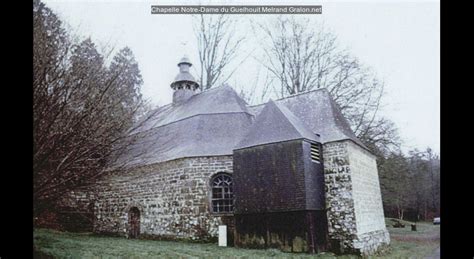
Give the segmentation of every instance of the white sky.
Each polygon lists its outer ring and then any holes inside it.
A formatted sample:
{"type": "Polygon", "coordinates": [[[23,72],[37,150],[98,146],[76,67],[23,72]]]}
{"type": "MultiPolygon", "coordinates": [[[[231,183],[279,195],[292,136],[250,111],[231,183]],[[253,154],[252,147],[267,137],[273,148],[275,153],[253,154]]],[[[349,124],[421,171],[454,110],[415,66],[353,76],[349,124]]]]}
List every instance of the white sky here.
{"type": "MultiPolygon", "coordinates": [[[[429,146],[438,154],[440,150],[440,6],[438,1],[317,1],[298,1],[298,4],[321,4],[323,14],[307,16],[312,20],[321,22],[337,36],[341,46],[346,48],[365,65],[371,67],[385,83],[387,93],[383,101],[382,114],[396,123],[403,141],[405,151],[412,148],[424,149],[429,146]]],[[[92,1],[76,0],[70,1],[42,0],[81,36],[91,36],[92,40],[100,45],[108,44],[118,49],[128,46],[133,50],[140,67],[144,82],[142,94],[156,104],[162,105],[171,102],[172,93],[169,85],[178,71],[176,64],[185,52],[196,64],[197,56],[192,25],[193,19],[188,15],[150,15],[151,5],[162,4],[198,4],[198,1],[92,1]],[[184,50],[181,42],[188,42],[184,50]]],[[[257,63],[250,57],[240,67],[229,82],[233,86],[244,87],[251,84],[257,73],[257,63]]],[[[265,20],[273,15],[244,15],[236,33],[241,34],[249,31],[251,20],[265,20]]],[[[211,4],[271,4],[276,2],[264,1],[241,1],[212,1],[211,4]]],[[[243,56],[259,44],[249,33],[243,56]]],[[[297,3],[278,1],[279,5],[297,3]]]]}

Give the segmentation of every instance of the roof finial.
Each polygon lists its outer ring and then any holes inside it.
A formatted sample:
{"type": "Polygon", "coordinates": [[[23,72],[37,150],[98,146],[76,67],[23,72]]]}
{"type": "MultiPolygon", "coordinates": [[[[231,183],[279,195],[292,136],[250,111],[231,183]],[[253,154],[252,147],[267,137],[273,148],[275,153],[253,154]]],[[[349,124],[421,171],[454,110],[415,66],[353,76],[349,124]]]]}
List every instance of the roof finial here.
{"type": "Polygon", "coordinates": [[[181,44],[183,46],[182,49],[184,53],[184,54],[181,60],[178,64],[178,66],[182,63],[186,63],[190,65],[188,66],[192,66],[192,64],[190,62],[189,58],[187,54],[188,52],[186,47],[188,43],[188,41],[182,41],[181,44]]]}
{"type": "Polygon", "coordinates": [[[191,64],[189,57],[188,59],[187,55],[184,55],[181,59],[178,64],[178,67],[180,67],[180,71],[189,71],[189,67],[193,66],[192,65],[192,62],[191,64]],[[181,66],[183,65],[188,65],[186,66],[181,66]]]}

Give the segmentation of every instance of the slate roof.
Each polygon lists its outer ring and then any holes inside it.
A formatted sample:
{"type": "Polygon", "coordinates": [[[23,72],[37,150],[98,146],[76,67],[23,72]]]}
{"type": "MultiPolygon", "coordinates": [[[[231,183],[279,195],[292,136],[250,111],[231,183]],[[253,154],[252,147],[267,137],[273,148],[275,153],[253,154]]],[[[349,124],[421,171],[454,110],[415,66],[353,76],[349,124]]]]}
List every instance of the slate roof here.
{"type": "Polygon", "coordinates": [[[346,139],[350,139],[365,148],[352,131],[348,123],[326,89],[320,89],[293,96],[256,106],[248,106],[230,86],[225,85],[198,93],[185,102],[178,104],[169,104],[158,108],[154,111],[153,117],[132,133],[130,137],[138,140],[133,145],[129,145],[127,150],[119,157],[118,164],[125,163],[129,166],[144,165],[167,161],[179,158],[190,157],[225,155],[232,155],[234,149],[259,142],[264,143],[270,141],[304,138],[324,143],[346,139]],[[256,124],[252,126],[254,119],[256,124]],[[246,134],[248,139],[244,140],[246,134]]]}
{"type": "Polygon", "coordinates": [[[127,151],[120,156],[116,165],[126,164],[127,166],[146,165],[186,157],[225,155],[231,155],[234,147],[246,132],[252,121],[253,116],[248,110],[246,104],[230,86],[221,86],[194,95],[186,102],[179,104],[171,104],[161,107],[154,111],[154,116],[130,135],[138,140],[129,146],[127,151]]]}
{"type": "Polygon", "coordinates": [[[175,78],[172,84],[176,82],[183,81],[189,81],[194,82],[196,81],[194,77],[188,72],[184,71],[179,73],[178,73],[175,78]]]}
{"type": "Polygon", "coordinates": [[[183,120],[190,117],[198,115],[220,114],[237,113],[245,113],[250,116],[253,115],[248,109],[245,101],[241,99],[235,91],[229,85],[225,85],[205,91],[196,94],[184,103],[176,105],[172,103],[158,108],[155,112],[154,116],[150,119],[141,127],[133,133],[140,132],[183,120]]]}
{"type": "MultiPolygon", "coordinates": [[[[349,124],[345,117],[341,113],[340,109],[326,88],[322,88],[276,100],[275,102],[284,105],[310,129],[314,132],[320,135],[321,142],[324,143],[348,139],[352,140],[363,148],[367,149],[363,143],[359,140],[351,129],[349,124]]],[[[254,115],[258,115],[262,110],[264,104],[249,107],[249,109],[254,115]]]]}
{"type": "Polygon", "coordinates": [[[234,149],[238,149],[260,145],[280,142],[299,139],[307,139],[307,140],[319,142],[319,137],[313,132],[282,104],[275,103],[274,101],[269,101],[264,107],[263,109],[256,118],[255,121],[241,141],[236,145],[234,149]]]}

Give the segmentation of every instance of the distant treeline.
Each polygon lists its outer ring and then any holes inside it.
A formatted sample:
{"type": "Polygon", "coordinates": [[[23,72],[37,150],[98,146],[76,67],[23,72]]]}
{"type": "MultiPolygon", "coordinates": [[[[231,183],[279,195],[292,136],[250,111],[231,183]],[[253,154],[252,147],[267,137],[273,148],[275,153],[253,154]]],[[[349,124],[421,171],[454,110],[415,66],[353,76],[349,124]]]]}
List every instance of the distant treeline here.
{"type": "Polygon", "coordinates": [[[440,211],[440,158],[429,147],[424,151],[415,150],[410,151],[408,155],[404,155],[400,152],[390,154],[379,158],[378,161],[379,173],[385,217],[391,217],[413,221],[430,220],[439,215],[440,211]]]}

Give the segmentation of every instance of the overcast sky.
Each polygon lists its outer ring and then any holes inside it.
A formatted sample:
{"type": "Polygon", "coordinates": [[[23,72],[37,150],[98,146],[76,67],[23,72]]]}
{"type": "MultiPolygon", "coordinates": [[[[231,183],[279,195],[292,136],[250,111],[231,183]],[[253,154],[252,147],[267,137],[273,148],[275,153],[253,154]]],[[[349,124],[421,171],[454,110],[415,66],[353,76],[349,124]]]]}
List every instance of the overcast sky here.
{"type": "MultiPolygon", "coordinates": [[[[321,22],[337,36],[341,46],[346,48],[364,64],[372,69],[385,84],[387,94],[383,100],[382,114],[395,122],[399,129],[405,149],[432,147],[438,154],[440,149],[440,10],[438,1],[355,1],[312,1],[299,1],[298,4],[322,4],[322,15],[308,15],[311,21],[321,22]]],[[[42,0],[54,11],[80,36],[89,36],[99,45],[113,46],[117,49],[128,46],[133,50],[140,67],[144,81],[143,94],[155,104],[162,105],[171,102],[172,93],[169,85],[178,71],[176,64],[185,53],[197,64],[197,57],[192,17],[188,15],[150,15],[151,4],[197,4],[197,1],[77,1],[42,0]]],[[[248,58],[238,69],[229,83],[234,86],[244,87],[252,83],[252,79],[256,77],[258,64],[254,59],[248,58]]],[[[242,20],[235,34],[247,34],[249,38],[243,56],[250,52],[259,42],[253,42],[248,28],[252,22],[268,19],[273,15],[249,15],[238,18],[242,20]]],[[[229,4],[271,4],[270,1],[220,1],[229,4]]],[[[213,0],[212,4],[220,3],[213,0]]],[[[286,3],[279,1],[280,5],[286,3]]]]}

